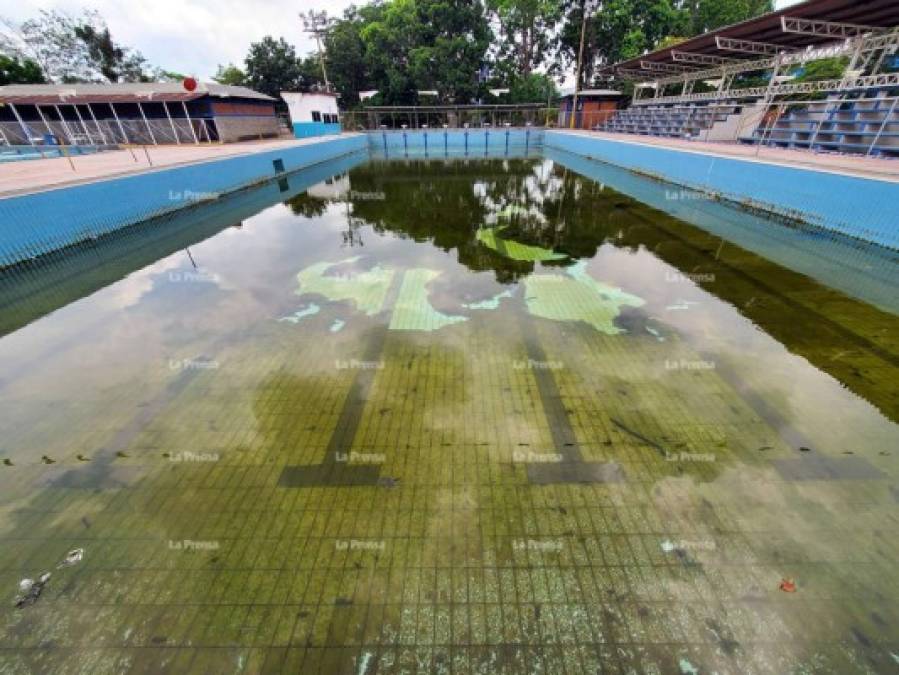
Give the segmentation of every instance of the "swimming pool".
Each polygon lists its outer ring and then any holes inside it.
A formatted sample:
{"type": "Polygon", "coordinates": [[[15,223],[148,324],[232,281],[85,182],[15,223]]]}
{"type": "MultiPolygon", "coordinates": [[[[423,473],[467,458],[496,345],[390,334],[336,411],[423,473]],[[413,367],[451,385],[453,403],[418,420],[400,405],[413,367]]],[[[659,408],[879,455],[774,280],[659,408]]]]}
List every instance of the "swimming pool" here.
{"type": "Polygon", "coordinates": [[[0,672],[594,673],[601,672],[693,673],[886,672],[896,663],[897,420],[896,257],[889,251],[768,222],[705,198],[561,152],[529,146],[471,156],[351,156],[0,274],[0,583],[10,597],[0,610],[0,672]],[[36,598],[17,584],[53,575],[36,598]]]}

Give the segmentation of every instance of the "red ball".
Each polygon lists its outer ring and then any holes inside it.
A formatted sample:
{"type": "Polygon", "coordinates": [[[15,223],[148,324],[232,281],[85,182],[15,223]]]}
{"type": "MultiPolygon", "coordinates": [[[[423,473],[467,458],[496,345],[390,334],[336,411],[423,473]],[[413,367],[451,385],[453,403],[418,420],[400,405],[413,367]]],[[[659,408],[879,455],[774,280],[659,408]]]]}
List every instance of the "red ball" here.
{"type": "Polygon", "coordinates": [[[195,78],[191,77],[188,77],[183,80],[183,86],[187,91],[192,92],[197,88],[198,84],[195,78]]]}

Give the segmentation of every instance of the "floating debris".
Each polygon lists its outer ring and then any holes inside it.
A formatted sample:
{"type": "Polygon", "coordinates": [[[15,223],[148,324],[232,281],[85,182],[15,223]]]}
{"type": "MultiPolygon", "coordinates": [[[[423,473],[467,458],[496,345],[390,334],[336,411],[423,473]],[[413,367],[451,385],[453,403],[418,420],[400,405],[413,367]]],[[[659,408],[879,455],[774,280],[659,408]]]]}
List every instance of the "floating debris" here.
{"type": "Polygon", "coordinates": [[[399,486],[399,479],[394,477],[385,476],[378,479],[377,486],[384,487],[389,489],[393,489],[399,486]]]}
{"type": "Polygon", "coordinates": [[[122,451],[118,451],[115,453],[117,458],[121,458],[124,459],[129,458],[129,455],[122,451]]]}
{"type": "Polygon", "coordinates": [[[505,290],[498,294],[484,300],[472,303],[464,304],[462,306],[467,309],[476,310],[496,310],[499,306],[501,300],[505,298],[511,298],[513,294],[512,290],[505,290]]]}
{"type": "Polygon", "coordinates": [[[686,659],[680,659],[679,664],[679,668],[682,675],[699,675],[699,670],[690,662],[686,659]]]}
{"type": "Polygon", "coordinates": [[[789,578],[783,578],[779,585],[779,589],[784,592],[793,593],[797,591],[797,587],[794,580],[789,578]]]}
{"type": "Polygon", "coordinates": [[[662,550],[666,553],[672,552],[677,549],[675,544],[669,540],[664,540],[660,545],[662,550]]]}
{"type": "Polygon", "coordinates": [[[811,452],[811,449],[807,447],[803,446],[802,445],[799,449],[800,452],[811,452]]]}
{"type": "Polygon", "coordinates": [[[688,310],[691,306],[700,304],[695,301],[680,300],[675,303],[671,305],[666,306],[666,311],[673,311],[688,310]]]}
{"type": "Polygon", "coordinates": [[[329,332],[333,333],[337,333],[345,327],[346,322],[340,319],[336,319],[329,328],[329,332]]]}
{"type": "Polygon", "coordinates": [[[359,660],[359,665],[357,675],[365,675],[367,671],[372,658],[372,653],[365,650],[362,654],[359,660]]]}
{"type": "Polygon", "coordinates": [[[3,460],[3,464],[6,466],[12,466],[14,465],[12,461],[8,458],[4,458],[3,460]]]}
{"type": "Polygon", "coordinates": [[[51,577],[51,573],[48,572],[41,575],[37,581],[30,579],[24,579],[20,581],[19,586],[20,595],[16,596],[15,607],[19,609],[35,604],[43,592],[51,577]]]}
{"type": "Polygon", "coordinates": [[[54,464],[57,462],[45,454],[41,457],[41,461],[45,464],[49,465],[54,464]]]}
{"type": "Polygon", "coordinates": [[[69,552],[61,563],[57,567],[58,569],[75,565],[81,562],[84,556],[84,549],[78,548],[69,552]]]}
{"type": "Polygon", "coordinates": [[[78,454],[77,456],[76,454],[76,459],[82,462],[87,462],[92,461],[87,457],[82,454],[78,454]]]}
{"type": "Polygon", "coordinates": [[[665,342],[665,337],[661,335],[661,333],[656,329],[652,327],[647,325],[645,326],[645,330],[656,338],[660,342],[665,342]]]}

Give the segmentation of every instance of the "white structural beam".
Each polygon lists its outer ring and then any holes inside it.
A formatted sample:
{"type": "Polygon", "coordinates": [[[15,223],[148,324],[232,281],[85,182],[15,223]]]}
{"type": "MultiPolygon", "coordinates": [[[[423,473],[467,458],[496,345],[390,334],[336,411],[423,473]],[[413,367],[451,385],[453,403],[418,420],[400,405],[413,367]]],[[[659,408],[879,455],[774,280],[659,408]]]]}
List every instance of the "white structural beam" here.
{"type": "Polygon", "coordinates": [[[733,62],[737,59],[726,58],[717,56],[672,50],[670,53],[673,60],[677,62],[700,65],[714,66],[733,62]]]}
{"type": "Polygon", "coordinates": [[[20,126],[23,133],[25,137],[27,142],[31,145],[35,145],[34,140],[28,126],[25,123],[16,108],[14,104],[10,103],[9,105],[12,112],[20,126]]]}
{"type": "Polygon", "coordinates": [[[623,68],[619,68],[615,70],[617,76],[623,79],[638,81],[652,80],[652,75],[649,74],[642,71],[623,68]]]}
{"type": "Polygon", "coordinates": [[[694,70],[686,67],[673,64],[662,63],[647,61],[640,61],[640,67],[644,70],[656,73],[675,74],[684,74],[694,72],[694,70]]]}
{"type": "Polygon", "coordinates": [[[631,105],[638,105],[684,103],[718,99],[755,98],[763,97],[767,94],[774,96],[822,92],[831,92],[849,90],[875,89],[899,86],[899,72],[865,76],[861,76],[840,80],[828,80],[797,83],[788,83],[767,87],[759,87],[734,90],[723,92],[710,92],[694,94],[683,96],[671,96],[635,101],[631,105]]]}
{"type": "Polygon", "coordinates": [[[783,32],[839,39],[845,39],[881,30],[880,28],[855,24],[806,19],[783,16],[780,21],[783,32]]]}
{"type": "Polygon", "coordinates": [[[775,55],[786,49],[783,46],[774,44],[716,36],[716,46],[720,50],[762,55],[775,55]]]}

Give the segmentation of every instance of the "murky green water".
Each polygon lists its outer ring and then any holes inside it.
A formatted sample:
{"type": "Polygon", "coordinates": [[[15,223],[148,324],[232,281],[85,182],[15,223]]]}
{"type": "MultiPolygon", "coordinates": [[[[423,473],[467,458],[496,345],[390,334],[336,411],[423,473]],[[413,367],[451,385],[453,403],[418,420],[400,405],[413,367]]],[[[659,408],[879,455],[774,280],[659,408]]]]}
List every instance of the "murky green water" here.
{"type": "Polygon", "coordinates": [[[0,674],[13,673],[714,673],[888,673],[899,669],[899,508],[899,411],[895,257],[785,231],[753,239],[755,219],[610,169],[586,179],[574,160],[540,158],[372,161],[350,158],[318,172],[345,172],[306,191],[303,176],[161,223],[0,278],[0,590],[0,674]],[[19,581],[53,574],[34,603],[15,608],[19,581]],[[59,566],[73,549],[83,549],[83,560],[59,566]]]}

